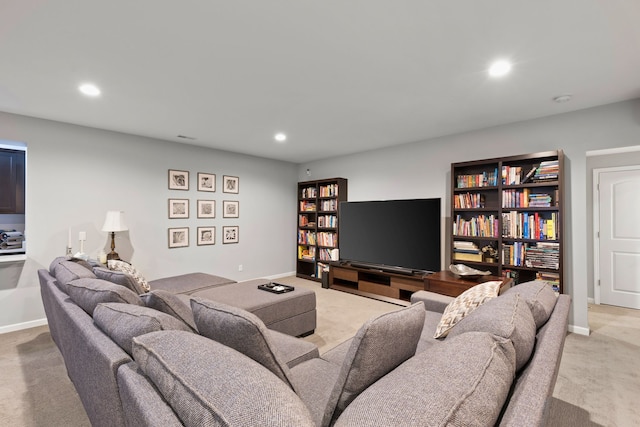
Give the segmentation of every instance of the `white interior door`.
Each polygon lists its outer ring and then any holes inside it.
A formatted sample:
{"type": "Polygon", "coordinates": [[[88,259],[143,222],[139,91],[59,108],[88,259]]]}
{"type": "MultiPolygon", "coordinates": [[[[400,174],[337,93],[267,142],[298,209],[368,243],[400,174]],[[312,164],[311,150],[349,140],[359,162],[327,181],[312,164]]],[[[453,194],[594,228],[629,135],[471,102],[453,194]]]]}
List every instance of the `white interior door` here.
{"type": "Polygon", "coordinates": [[[601,303],[631,308],[640,309],[640,166],[605,169],[598,171],[599,205],[598,209],[599,225],[599,262],[600,298],[601,303]]]}

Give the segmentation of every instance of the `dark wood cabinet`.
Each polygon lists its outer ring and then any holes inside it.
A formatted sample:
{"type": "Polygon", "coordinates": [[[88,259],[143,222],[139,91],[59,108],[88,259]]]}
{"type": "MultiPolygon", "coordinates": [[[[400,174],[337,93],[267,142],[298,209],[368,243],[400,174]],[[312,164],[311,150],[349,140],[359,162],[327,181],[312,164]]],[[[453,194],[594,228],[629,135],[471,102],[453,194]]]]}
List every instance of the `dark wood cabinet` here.
{"type": "Polygon", "coordinates": [[[296,264],[296,275],[303,278],[320,281],[323,274],[328,273],[330,261],[339,261],[339,243],[338,228],[339,214],[338,207],[340,202],[347,200],[347,180],[343,178],[333,178],[320,180],[299,182],[298,189],[297,259],[296,264]]]}
{"type": "Polygon", "coordinates": [[[25,210],[25,155],[24,151],[0,149],[0,214],[24,214],[25,210]]]}
{"type": "Polygon", "coordinates": [[[451,211],[450,254],[452,263],[461,263],[480,270],[488,270],[497,276],[513,278],[514,283],[537,279],[547,280],[556,292],[563,293],[563,188],[563,152],[558,150],[531,154],[458,163],[451,164],[451,211]]]}

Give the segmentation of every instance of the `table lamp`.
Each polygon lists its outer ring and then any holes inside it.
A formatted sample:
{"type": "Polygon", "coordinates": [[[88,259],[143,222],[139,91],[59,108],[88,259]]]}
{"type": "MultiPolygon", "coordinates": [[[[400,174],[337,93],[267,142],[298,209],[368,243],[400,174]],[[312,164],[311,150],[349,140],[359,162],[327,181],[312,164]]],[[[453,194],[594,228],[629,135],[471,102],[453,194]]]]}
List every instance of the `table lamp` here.
{"type": "Polygon", "coordinates": [[[125,231],[129,230],[124,221],[124,211],[107,211],[105,221],[102,230],[111,233],[111,252],[107,254],[107,260],[120,260],[119,256],[115,250],[115,232],[125,231]]]}

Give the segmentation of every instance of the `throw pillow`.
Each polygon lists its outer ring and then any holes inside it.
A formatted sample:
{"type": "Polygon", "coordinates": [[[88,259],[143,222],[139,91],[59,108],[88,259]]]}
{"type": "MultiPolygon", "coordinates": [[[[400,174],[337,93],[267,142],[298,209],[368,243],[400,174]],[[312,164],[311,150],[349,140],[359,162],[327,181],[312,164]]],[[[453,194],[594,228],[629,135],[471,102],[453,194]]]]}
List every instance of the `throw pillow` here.
{"type": "Polygon", "coordinates": [[[118,271],[113,270],[113,271],[103,267],[95,267],[93,271],[97,278],[108,281],[115,284],[123,286],[129,289],[138,294],[146,293],[145,291],[139,287],[138,283],[133,277],[128,274],[118,271]]]}
{"type": "Polygon", "coordinates": [[[142,291],[141,293],[148,292],[150,289],[148,283],[142,274],[132,265],[126,262],[117,260],[109,260],[107,265],[110,270],[120,271],[129,275],[136,281],[138,286],[142,291]]]}
{"type": "Polygon", "coordinates": [[[262,321],[255,315],[245,310],[202,298],[196,297],[191,299],[191,306],[198,331],[202,335],[234,349],[261,364],[272,372],[293,389],[293,383],[289,377],[289,368],[281,358],[268,336],[268,330],[262,321]]]}
{"type": "Polygon", "coordinates": [[[501,283],[500,281],[490,281],[475,286],[467,290],[461,294],[445,308],[443,314],[434,334],[434,338],[438,338],[445,337],[448,333],[458,322],[486,301],[498,296],[501,283]]]}
{"type": "Polygon", "coordinates": [[[507,290],[504,295],[511,293],[519,293],[524,300],[526,300],[530,308],[536,324],[536,328],[540,328],[544,324],[545,324],[553,311],[557,300],[557,296],[548,283],[544,281],[537,280],[518,284],[507,290]]]}
{"type": "Polygon", "coordinates": [[[133,338],[151,332],[163,330],[180,330],[190,332],[192,331],[187,325],[171,316],[146,307],[128,304],[116,303],[99,303],[94,311],[93,318],[95,324],[107,335],[130,355],[132,355],[132,342],[133,338]]]}
{"type": "Polygon", "coordinates": [[[66,284],[74,280],[81,278],[94,278],[96,277],[92,271],[87,269],[83,266],[67,260],[63,260],[55,265],[53,275],[63,291],[66,284]]]}
{"type": "Polygon", "coordinates": [[[187,295],[176,295],[164,290],[157,289],[142,295],[140,297],[147,307],[151,308],[170,315],[181,320],[191,327],[195,331],[197,331],[197,327],[194,320],[193,312],[190,305],[190,297],[187,295]]]}
{"type": "Polygon", "coordinates": [[[185,426],[282,426],[313,427],[314,423],[304,403],[289,387],[261,365],[232,349],[219,343],[196,334],[179,331],[163,331],[146,334],[133,339],[134,359],[185,426]]]}
{"type": "Polygon", "coordinates": [[[401,425],[424,426],[494,426],[499,418],[504,402],[508,398],[515,371],[514,364],[515,356],[512,343],[508,340],[481,332],[471,332],[461,336],[448,338],[413,357],[366,389],[349,405],[337,420],[335,427],[366,426],[396,426],[401,425]]]}
{"type": "Polygon", "coordinates": [[[459,336],[468,332],[486,332],[512,341],[515,350],[516,360],[516,371],[520,370],[530,358],[535,344],[536,329],[534,320],[528,305],[518,293],[509,293],[488,301],[459,322],[449,333],[449,337],[459,336]]]}
{"type": "Polygon", "coordinates": [[[369,320],[360,328],[353,339],[343,362],[341,370],[326,407],[322,425],[330,425],[355,398],[368,387],[411,357],[415,355],[416,348],[424,325],[425,311],[423,302],[418,302],[408,307],[380,315],[369,320]]]}
{"type": "Polygon", "coordinates": [[[118,302],[139,305],[144,305],[137,294],[126,288],[100,279],[81,278],[72,281],[67,284],[65,288],[66,292],[73,301],[87,313],[92,316],[96,306],[100,303],[107,302],[118,302]]]}

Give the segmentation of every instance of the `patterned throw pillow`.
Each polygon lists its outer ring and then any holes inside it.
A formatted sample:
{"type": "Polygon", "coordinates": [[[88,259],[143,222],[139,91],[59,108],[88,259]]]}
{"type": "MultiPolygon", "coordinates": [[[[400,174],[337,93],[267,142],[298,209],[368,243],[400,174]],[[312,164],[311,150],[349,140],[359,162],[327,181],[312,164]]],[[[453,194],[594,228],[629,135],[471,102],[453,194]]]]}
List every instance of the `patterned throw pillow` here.
{"type": "Polygon", "coordinates": [[[444,312],[434,334],[434,338],[438,338],[445,337],[451,329],[462,319],[486,301],[498,296],[501,283],[500,281],[490,281],[475,286],[467,290],[461,294],[445,308],[444,312]]]}
{"type": "Polygon", "coordinates": [[[138,286],[146,292],[150,291],[150,286],[142,274],[134,267],[130,264],[123,261],[115,260],[109,260],[107,265],[110,270],[119,271],[125,273],[129,275],[137,282],[138,286]]]}

